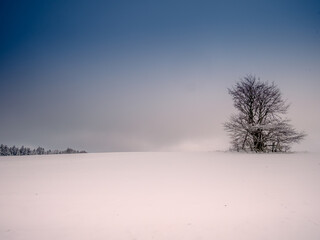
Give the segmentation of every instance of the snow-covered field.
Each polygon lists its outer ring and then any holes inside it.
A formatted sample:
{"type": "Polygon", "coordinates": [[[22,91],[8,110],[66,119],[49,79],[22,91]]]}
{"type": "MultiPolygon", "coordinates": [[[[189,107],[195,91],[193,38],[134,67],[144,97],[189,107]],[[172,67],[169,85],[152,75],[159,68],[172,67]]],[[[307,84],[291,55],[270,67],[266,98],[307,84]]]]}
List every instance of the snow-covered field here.
{"type": "Polygon", "coordinates": [[[320,240],[320,154],[312,153],[282,154],[190,153],[103,153],[96,154],[0,157],[0,240],[63,240],[67,239],[82,240],[118,240],[137,239],[147,240],[156,239],[171,240],[206,239],[255,240],[259,239],[282,240],[320,240]]]}

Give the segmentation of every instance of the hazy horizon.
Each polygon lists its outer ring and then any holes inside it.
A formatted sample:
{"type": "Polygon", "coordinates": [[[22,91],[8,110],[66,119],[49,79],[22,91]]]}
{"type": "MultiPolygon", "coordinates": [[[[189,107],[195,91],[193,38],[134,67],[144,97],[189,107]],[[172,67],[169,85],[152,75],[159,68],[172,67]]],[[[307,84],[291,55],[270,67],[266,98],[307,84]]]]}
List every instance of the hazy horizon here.
{"type": "Polygon", "coordinates": [[[262,80],[276,83],[291,106],[287,115],[297,130],[305,131],[308,135],[301,144],[293,146],[293,150],[306,151],[318,151],[320,147],[320,78],[320,2],[311,0],[303,1],[173,1],[149,1],[0,1],[1,30],[0,47],[0,81],[2,90],[0,96],[1,115],[0,120],[0,144],[35,147],[41,146],[47,149],[64,149],[68,147],[91,152],[120,151],[181,151],[198,150],[202,151],[225,150],[229,148],[229,139],[222,125],[235,110],[226,89],[247,74],[254,74],[262,80]]]}

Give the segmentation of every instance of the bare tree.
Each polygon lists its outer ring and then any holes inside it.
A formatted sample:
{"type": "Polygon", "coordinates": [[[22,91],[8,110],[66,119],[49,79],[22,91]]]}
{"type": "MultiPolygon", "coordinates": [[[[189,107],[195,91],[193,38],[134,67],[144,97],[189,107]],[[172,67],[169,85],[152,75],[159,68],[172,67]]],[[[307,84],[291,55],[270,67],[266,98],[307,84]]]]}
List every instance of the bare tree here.
{"type": "Polygon", "coordinates": [[[238,110],[238,114],[231,116],[230,120],[224,124],[225,129],[231,137],[232,141],[232,149],[238,151],[271,152],[279,152],[288,151],[293,143],[298,143],[307,135],[302,132],[298,132],[293,128],[288,119],[283,119],[283,115],[287,113],[289,106],[282,98],[282,95],[279,89],[274,83],[262,82],[254,76],[248,75],[242,79],[232,88],[227,90],[232,97],[234,103],[234,107],[238,110]]]}

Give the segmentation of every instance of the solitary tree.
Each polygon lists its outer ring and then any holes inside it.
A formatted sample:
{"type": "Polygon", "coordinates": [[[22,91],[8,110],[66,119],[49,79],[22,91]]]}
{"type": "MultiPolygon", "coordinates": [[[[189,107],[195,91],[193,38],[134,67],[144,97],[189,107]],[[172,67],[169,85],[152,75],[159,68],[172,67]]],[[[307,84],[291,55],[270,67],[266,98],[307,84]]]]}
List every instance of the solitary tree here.
{"type": "Polygon", "coordinates": [[[234,107],[238,110],[237,114],[231,116],[230,120],[224,124],[225,129],[231,137],[232,141],[232,149],[238,151],[271,152],[281,152],[288,151],[293,143],[299,143],[306,135],[302,132],[298,132],[293,128],[288,119],[283,119],[283,117],[287,112],[289,106],[282,98],[280,90],[274,83],[262,82],[254,76],[248,75],[240,80],[234,87],[227,90],[232,97],[234,103],[234,107]]]}

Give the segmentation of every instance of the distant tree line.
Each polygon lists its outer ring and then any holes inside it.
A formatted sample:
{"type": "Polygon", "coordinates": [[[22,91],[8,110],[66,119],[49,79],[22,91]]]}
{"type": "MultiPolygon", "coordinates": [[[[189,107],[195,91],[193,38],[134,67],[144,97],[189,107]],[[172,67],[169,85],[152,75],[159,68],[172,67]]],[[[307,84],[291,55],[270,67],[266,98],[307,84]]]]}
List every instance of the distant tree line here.
{"type": "Polygon", "coordinates": [[[39,147],[35,149],[31,149],[27,147],[21,146],[20,148],[15,146],[9,147],[7,145],[1,144],[0,147],[0,156],[10,156],[29,155],[40,155],[59,154],[67,154],[82,153],[86,153],[86,151],[80,151],[69,148],[66,148],[68,149],[62,151],[60,150],[46,150],[42,147],[39,147]]]}

